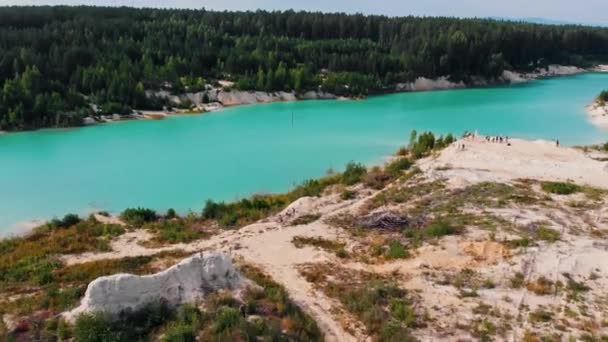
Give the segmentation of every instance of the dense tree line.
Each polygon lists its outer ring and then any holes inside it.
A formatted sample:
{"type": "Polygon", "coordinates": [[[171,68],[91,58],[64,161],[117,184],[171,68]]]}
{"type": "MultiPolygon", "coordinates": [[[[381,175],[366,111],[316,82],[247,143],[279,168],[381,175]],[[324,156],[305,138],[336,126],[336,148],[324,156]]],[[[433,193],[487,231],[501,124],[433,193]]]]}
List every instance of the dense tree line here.
{"type": "Polygon", "coordinates": [[[218,12],[203,10],[173,10],[87,7],[0,7],[0,129],[10,130],[52,126],[72,125],[91,112],[94,103],[101,112],[127,113],[132,108],[149,109],[162,107],[162,101],[146,97],[145,90],[165,88],[176,93],[203,89],[206,83],[219,79],[233,80],[237,88],[245,90],[286,90],[303,91],[318,88],[341,95],[358,95],[378,91],[397,82],[411,81],[420,76],[430,77],[445,76],[466,82],[476,75],[490,79],[500,75],[505,68],[524,70],[552,63],[583,65],[608,58],[608,29],[577,26],[554,26],[475,19],[393,17],[299,12],[218,12]]]}

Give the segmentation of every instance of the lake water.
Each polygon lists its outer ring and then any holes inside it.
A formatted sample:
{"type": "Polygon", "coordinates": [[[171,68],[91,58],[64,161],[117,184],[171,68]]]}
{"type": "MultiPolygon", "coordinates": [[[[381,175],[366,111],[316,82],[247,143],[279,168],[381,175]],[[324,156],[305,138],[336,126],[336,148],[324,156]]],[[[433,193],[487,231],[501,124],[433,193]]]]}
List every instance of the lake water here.
{"type": "Polygon", "coordinates": [[[585,144],[606,141],[608,134],[587,123],[585,108],[602,89],[608,89],[608,74],[590,73],[511,86],[461,90],[397,94],[370,98],[363,101],[308,101],[236,107],[212,114],[176,117],[161,121],[134,121],[65,130],[50,130],[0,135],[0,232],[16,231],[31,219],[46,219],[72,212],[85,214],[93,210],[105,210],[116,213],[127,207],[142,206],[163,210],[172,207],[182,212],[201,210],[206,199],[232,200],[259,192],[283,192],[307,178],[322,176],[329,168],[340,170],[350,160],[371,164],[378,163],[407,142],[411,130],[461,134],[465,130],[478,130],[482,134],[499,134],[523,138],[559,139],[564,144],[585,144]]]}

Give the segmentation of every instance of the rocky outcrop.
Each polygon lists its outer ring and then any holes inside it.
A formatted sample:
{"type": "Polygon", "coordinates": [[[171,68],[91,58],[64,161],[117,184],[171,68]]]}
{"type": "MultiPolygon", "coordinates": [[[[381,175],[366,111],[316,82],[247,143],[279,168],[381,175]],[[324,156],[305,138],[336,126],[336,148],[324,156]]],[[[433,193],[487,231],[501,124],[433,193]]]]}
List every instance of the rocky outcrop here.
{"type": "Polygon", "coordinates": [[[246,104],[266,103],[284,101],[295,101],[297,98],[293,92],[276,92],[244,91],[235,91],[233,90],[228,92],[224,90],[217,95],[217,101],[221,103],[225,106],[232,106],[246,104]]]}
{"type": "Polygon", "coordinates": [[[172,267],[157,274],[142,276],[127,274],[118,274],[99,278],[90,283],[82,300],[80,306],[65,315],[68,320],[73,320],[78,314],[86,312],[101,312],[115,316],[121,313],[136,311],[153,302],[163,301],[172,306],[187,303],[195,303],[208,294],[218,290],[235,290],[241,288],[249,282],[233,266],[230,256],[222,253],[213,253],[205,255],[201,253],[186,259],[172,267]]]}
{"type": "Polygon", "coordinates": [[[591,69],[591,71],[596,72],[608,72],[608,65],[597,65],[591,69]]]}
{"type": "Polygon", "coordinates": [[[442,90],[451,89],[464,88],[467,86],[461,81],[456,83],[451,81],[446,77],[442,77],[435,79],[430,79],[423,77],[418,77],[415,82],[405,83],[400,83],[396,85],[396,91],[421,91],[442,90]]]}
{"type": "Polygon", "coordinates": [[[308,91],[300,95],[299,94],[299,99],[306,100],[331,100],[339,98],[337,96],[333,94],[320,91],[308,91]]]}
{"type": "Polygon", "coordinates": [[[582,73],[586,71],[586,70],[573,66],[550,65],[545,68],[539,68],[532,72],[528,73],[520,73],[513,71],[505,70],[502,75],[503,80],[508,83],[520,83],[542,78],[562,76],[574,75],[582,73]]]}

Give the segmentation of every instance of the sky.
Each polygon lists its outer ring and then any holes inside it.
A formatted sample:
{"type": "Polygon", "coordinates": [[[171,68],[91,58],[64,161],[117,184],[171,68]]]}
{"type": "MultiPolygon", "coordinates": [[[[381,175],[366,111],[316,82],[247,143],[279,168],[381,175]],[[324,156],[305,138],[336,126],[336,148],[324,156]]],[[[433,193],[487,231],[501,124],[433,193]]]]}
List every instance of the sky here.
{"type": "Polygon", "coordinates": [[[222,10],[254,10],[258,9],[277,10],[291,9],[330,12],[340,12],[374,14],[383,14],[393,16],[415,15],[422,16],[488,17],[513,18],[542,18],[565,22],[608,26],[608,0],[580,0],[576,1],[566,0],[305,0],[151,0],[0,0],[0,5],[55,5],[59,4],[72,5],[124,6],[147,7],[163,7],[202,8],[222,10]]]}

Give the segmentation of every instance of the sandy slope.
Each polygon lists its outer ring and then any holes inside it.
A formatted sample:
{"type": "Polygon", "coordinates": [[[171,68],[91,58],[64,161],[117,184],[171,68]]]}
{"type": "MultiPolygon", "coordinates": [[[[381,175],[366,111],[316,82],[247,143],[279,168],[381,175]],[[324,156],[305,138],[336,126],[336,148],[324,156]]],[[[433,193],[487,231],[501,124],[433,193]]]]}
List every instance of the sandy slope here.
{"type": "Polygon", "coordinates": [[[599,127],[604,129],[608,129],[608,105],[601,106],[598,102],[593,104],[586,107],[586,108],[590,122],[599,127]]]}
{"type": "Polygon", "coordinates": [[[465,151],[458,149],[458,143],[446,149],[440,156],[422,161],[419,167],[428,172],[430,176],[447,178],[450,184],[457,186],[482,181],[505,181],[524,178],[552,181],[558,180],[574,182],[608,189],[608,170],[607,163],[591,159],[582,151],[578,149],[562,147],[557,147],[555,142],[545,141],[528,141],[517,139],[509,139],[511,145],[487,142],[485,138],[479,137],[475,139],[466,139],[459,143],[465,144],[465,151]],[[437,168],[449,168],[438,172],[437,168]]]}

